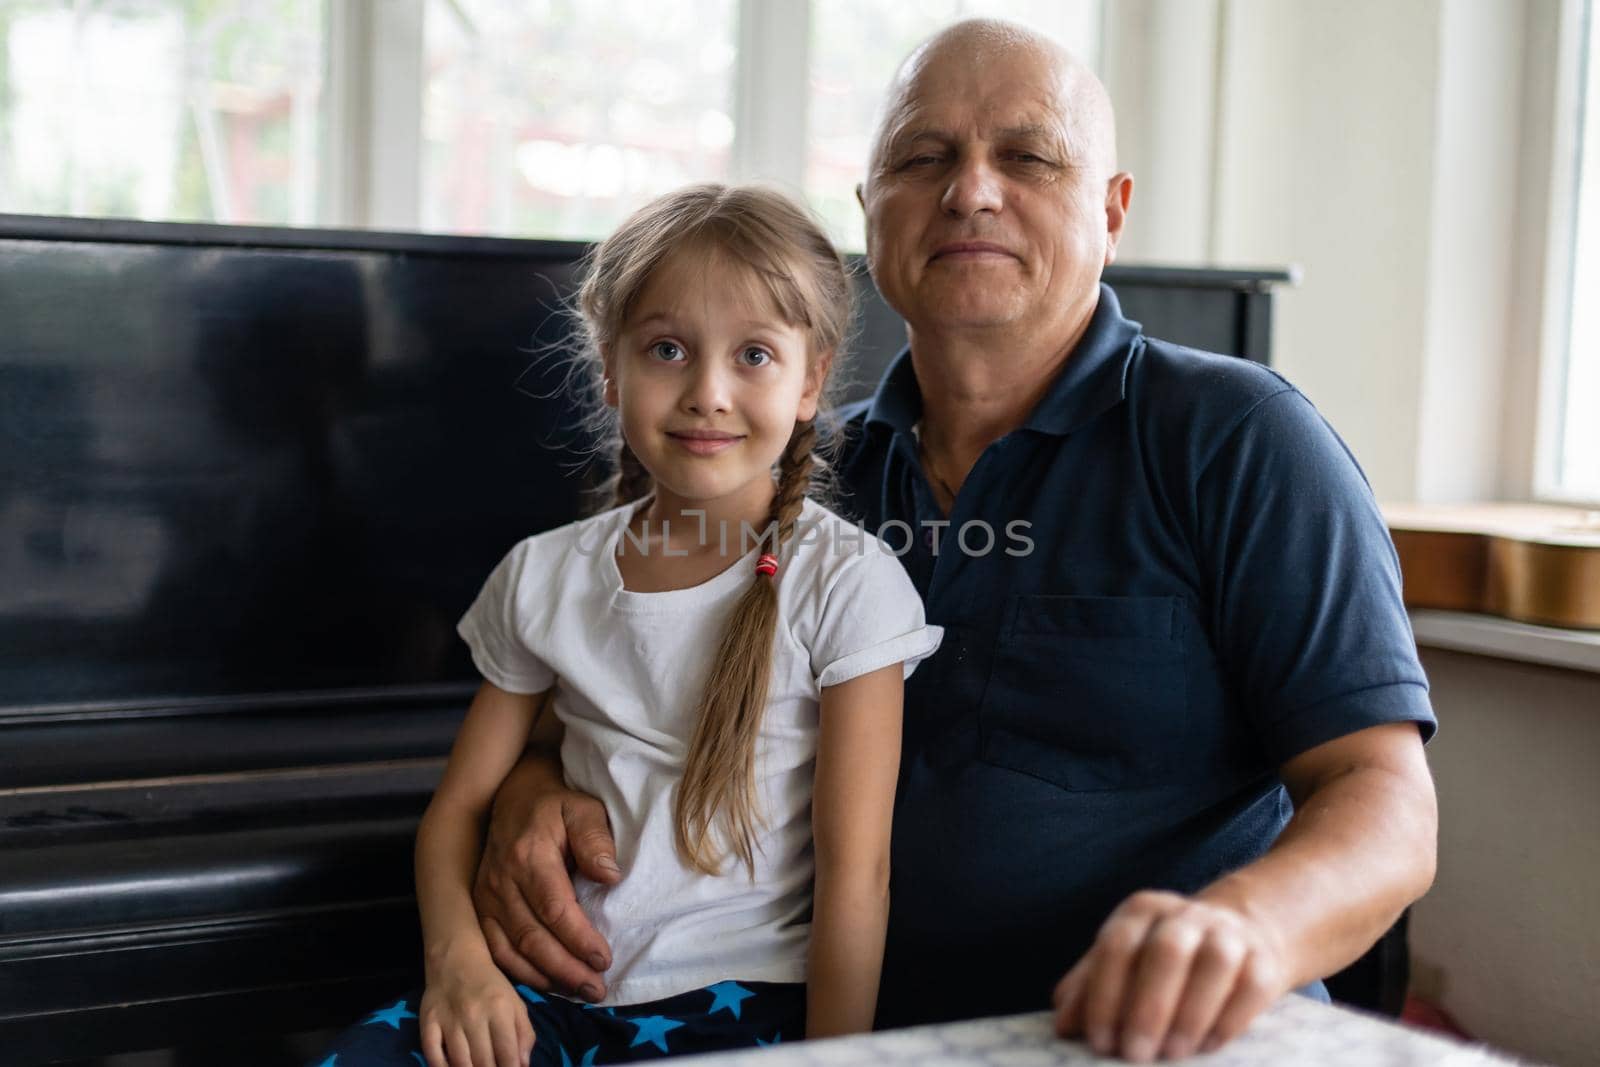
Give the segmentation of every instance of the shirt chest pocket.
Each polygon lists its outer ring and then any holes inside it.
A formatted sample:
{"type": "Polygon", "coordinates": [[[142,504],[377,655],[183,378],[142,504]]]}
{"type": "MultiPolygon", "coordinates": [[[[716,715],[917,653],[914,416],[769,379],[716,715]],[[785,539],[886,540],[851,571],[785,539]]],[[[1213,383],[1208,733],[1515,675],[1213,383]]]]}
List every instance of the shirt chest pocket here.
{"type": "Polygon", "coordinates": [[[980,711],[983,760],[1055,783],[1065,789],[1086,791],[1131,788],[1162,781],[1181,764],[1188,725],[1185,640],[1187,609],[1180,597],[1132,597],[1013,595],[1006,606],[980,711]]]}

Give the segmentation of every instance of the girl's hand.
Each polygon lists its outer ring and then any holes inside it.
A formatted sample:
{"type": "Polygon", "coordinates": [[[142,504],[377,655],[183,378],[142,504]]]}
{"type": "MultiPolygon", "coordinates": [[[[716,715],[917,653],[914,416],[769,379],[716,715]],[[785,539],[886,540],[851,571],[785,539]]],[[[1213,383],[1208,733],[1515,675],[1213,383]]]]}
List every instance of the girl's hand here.
{"type": "Polygon", "coordinates": [[[527,1067],[534,1044],[534,1035],[525,1004],[504,975],[485,958],[464,966],[442,968],[439,973],[430,973],[419,1011],[421,1045],[428,1067],[527,1067]]]}

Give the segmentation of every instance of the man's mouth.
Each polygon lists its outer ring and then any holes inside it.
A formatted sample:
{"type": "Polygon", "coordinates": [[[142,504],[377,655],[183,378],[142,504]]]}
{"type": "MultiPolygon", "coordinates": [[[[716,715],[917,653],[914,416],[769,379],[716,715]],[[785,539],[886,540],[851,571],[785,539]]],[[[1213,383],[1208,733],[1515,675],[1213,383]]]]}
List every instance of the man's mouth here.
{"type": "Polygon", "coordinates": [[[954,241],[938,246],[929,261],[946,260],[979,260],[989,258],[1001,258],[1016,259],[1014,253],[1004,246],[993,242],[983,241],[954,241]]]}

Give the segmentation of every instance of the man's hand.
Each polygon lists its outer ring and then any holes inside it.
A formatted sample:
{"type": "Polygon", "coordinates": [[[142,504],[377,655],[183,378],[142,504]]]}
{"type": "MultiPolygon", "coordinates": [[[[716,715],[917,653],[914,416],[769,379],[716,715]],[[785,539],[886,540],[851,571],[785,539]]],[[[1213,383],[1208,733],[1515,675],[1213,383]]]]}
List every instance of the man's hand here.
{"type": "Polygon", "coordinates": [[[571,873],[575,869],[596,882],[613,885],[622,878],[604,807],[597,799],[565,788],[558,761],[551,755],[532,750],[514,769],[496,793],[487,839],[472,895],[493,961],[509,975],[539,991],[558,990],[598,1002],[606,993],[602,974],[611,964],[610,949],[577,904],[571,873]]]}
{"type": "Polygon", "coordinates": [[[1108,917],[1091,948],[1059,983],[1054,993],[1056,1031],[1061,1036],[1085,1035],[1096,1052],[1137,1062],[1180,1057],[1217,1048],[1241,1032],[1256,1015],[1290,988],[1290,972],[1275,936],[1230,907],[1154,890],[1134,894],[1108,917]]]}
{"type": "Polygon", "coordinates": [[[1432,882],[1437,831],[1437,804],[1415,724],[1400,722],[1370,727],[1317,745],[1285,762],[1278,771],[1295,804],[1295,815],[1266,854],[1189,897],[1153,890],[1134,894],[1109,916],[1092,947],[1059,983],[1055,995],[1058,1034],[1084,1033],[1097,1051],[1140,1062],[1216,1048],[1240,1033],[1259,1012],[1289,989],[1340,970],[1359,957],[1432,882]]]}

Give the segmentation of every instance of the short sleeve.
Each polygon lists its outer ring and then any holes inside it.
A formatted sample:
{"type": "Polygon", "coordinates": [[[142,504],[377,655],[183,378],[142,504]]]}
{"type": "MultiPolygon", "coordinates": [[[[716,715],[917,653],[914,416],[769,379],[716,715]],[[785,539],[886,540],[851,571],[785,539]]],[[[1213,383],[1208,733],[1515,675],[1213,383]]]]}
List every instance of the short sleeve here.
{"type": "Polygon", "coordinates": [[[1210,624],[1219,642],[1218,652],[1268,753],[1280,763],[1321,743],[1370,726],[1403,721],[1416,722],[1426,740],[1437,727],[1401,593],[1398,561],[1388,531],[1362,472],[1342,442],[1301,393],[1288,388],[1259,402],[1224,440],[1197,484],[1202,577],[1213,592],[1210,624]]]}
{"type": "Polygon", "coordinates": [[[818,688],[833,686],[897,662],[904,663],[904,677],[910,677],[918,663],[936,651],[943,638],[942,627],[926,624],[922,600],[898,559],[869,536],[868,550],[850,559],[850,565],[842,569],[826,595],[811,652],[812,668],[818,688]]]}
{"type": "Polygon", "coordinates": [[[520,635],[523,631],[518,622],[521,587],[528,554],[528,542],[523,542],[512,549],[493,570],[474,601],[457,625],[457,632],[469,647],[474,664],[485,679],[505,691],[520,694],[540,693],[550,688],[555,679],[554,673],[527,645],[520,635]]]}

